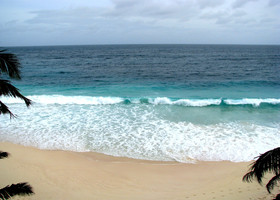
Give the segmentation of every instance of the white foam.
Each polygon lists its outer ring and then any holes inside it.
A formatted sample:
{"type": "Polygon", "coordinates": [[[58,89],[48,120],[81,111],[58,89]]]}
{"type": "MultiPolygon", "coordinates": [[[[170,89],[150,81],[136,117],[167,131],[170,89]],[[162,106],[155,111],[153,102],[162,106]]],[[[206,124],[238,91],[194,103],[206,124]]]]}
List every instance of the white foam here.
{"type": "Polygon", "coordinates": [[[242,98],[244,99],[228,99],[224,100],[225,103],[229,105],[247,105],[260,106],[261,103],[265,103],[274,104],[272,105],[280,104],[280,99],[270,98],[262,99],[250,98],[252,99],[246,98],[242,98]]]}
{"type": "Polygon", "coordinates": [[[159,97],[154,99],[150,98],[149,99],[149,103],[158,105],[161,104],[170,104],[171,106],[172,102],[169,98],[165,97],[159,97]]]}
{"type": "Polygon", "coordinates": [[[221,99],[210,99],[196,100],[182,99],[180,100],[175,101],[172,103],[176,105],[191,106],[195,106],[193,107],[197,106],[200,107],[212,105],[220,105],[221,101],[221,99]]]}
{"type": "MultiPolygon", "coordinates": [[[[53,95],[35,95],[33,96],[27,96],[27,98],[31,99],[33,102],[43,104],[73,104],[98,105],[111,104],[115,104],[123,102],[123,99],[118,97],[101,97],[81,96],[73,96],[53,95]]],[[[2,102],[13,103],[23,103],[21,99],[15,98],[4,97],[2,102]]]]}
{"type": "Polygon", "coordinates": [[[166,97],[160,97],[153,99],[149,99],[149,102],[156,105],[162,104],[169,105],[176,105],[187,106],[200,107],[212,105],[218,105],[220,104],[222,100],[220,99],[181,99],[172,101],[172,100],[166,97]]]}
{"type": "MultiPolygon", "coordinates": [[[[219,105],[223,102],[228,105],[252,105],[258,107],[262,103],[266,103],[274,105],[280,104],[280,99],[272,98],[259,99],[255,98],[231,99],[224,99],[226,100],[218,99],[173,99],[166,97],[157,97],[155,98],[148,98],[148,103],[155,105],[174,105],[192,107],[201,107],[215,105],[219,105]]],[[[85,96],[74,96],[52,95],[34,95],[32,96],[27,96],[27,98],[31,99],[33,102],[41,104],[63,104],[61,105],[67,104],[90,105],[100,105],[117,104],[125,102],[127,100],[134,104],[141,104],[141,98],[133,98],[111,97],[105,97],[99,96],[101,97],[85,96]]],[[[21,99],[15,98],[5,97],[1,97],[0,100],[4,102],[9,104],[24,103],[21,99]]]]}
{"type": "Polygon", "coordinates": [[[253,122],[234,121],[234,122],[222,122],[215,124],[198,124],[187,122],[176,122],[165,119],[155,113],[155,107],[144,104],[135,104],[115,106],[100,106],[96,107],[82,104],[77,105],[67,104],[36,104],[26,111],[26,108],[20,104],[15,104],[12,109],[19,117],[11,121],[8,116],[2,116],[0,128],[0,140],[35,146],[44,149],[59,149],[75,151],[92,151],[99,152],[115,156],[124,156],[138,159],[157,160],[166,160],[164,161],[176,160],[180,162],[192,162],[196,160],[215,161],[227,160],[239,162],[240,161],[248,161],[265,151],[279,146],[280,142],[280,123],[269,126],[257,124],[253,122]]]}

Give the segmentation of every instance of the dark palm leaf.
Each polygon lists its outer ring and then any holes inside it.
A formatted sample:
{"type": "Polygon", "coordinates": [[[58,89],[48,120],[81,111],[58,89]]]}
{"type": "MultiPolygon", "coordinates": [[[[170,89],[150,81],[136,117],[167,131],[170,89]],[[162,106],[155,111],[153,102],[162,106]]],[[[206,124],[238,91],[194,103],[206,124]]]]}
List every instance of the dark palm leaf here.
{"type": "MultiPolygon", "coordinates": [[[[17,57],[16,56],[16,55],[10,53],[6,53],[6,50],[0,50],[0,75],[2,72],[8,74],[10,78],[20,79],[20,72],[19,68],[21,67],[17,57]]],[[[22,95],[17,88],[10,84],[9,80],[4,80],[0,79],[0,96],[9,96],[22,99],[28,107],[31,103],[31,100],[30,100],[22,95]]],[[[4,103],[0,101],[0,114],[10,114],[10,118],[15,117],[9,109],[4,103]]]]}
{"type": "Polygon", "coordinates": [[[20,183],[16,184],[13,184],[9,186],[9,185],[4,188],[0,189],[0,199],[8,199],[16,195],[21,195],[21,196],[34,194],[33,190],[32,192],[32,187],[27,183],[20,183]]]}
{"type": "Polygon", "coordinates": [[[9,153],[0,151],[0,159],[7,158],[9,155],[9,153]]]}
{"type": "Polygon", "coordinates": [[[9,109],[5,104],[0,101],[0,114],[10,114],[10,118],[14,118],[15,116],[9,109]]]}
{"type": "Polygon", "coordinates": [[[11,53],[6,53],[6,50],[0,50],[0,75],[1,73],[1,72],[6,73],[12,78],[18,79],[22,78],[20,76],[20,70],[19,70],[21,66],[16,55],[11,53]]]}
{"type": "Polygon", "coordinates": [[[0,79],[0,96],[9,96],[17,98],[20,98],[26,102],[24,103],[28,106],[31,105],[31,100],[25,97],[21,94],[17,88],[10,84],[11,83],[7,80],[4,80],[0,79]]]}
{"type": "Polygon", "coordinates": [[[276,174],[279,174],[280,172],[280,147],[279,147],[260,155],[257,160],[253,163],[250,169],[250,173],[249,171],[243,178],[244,181],[250,181],[254,179],[252,178],[257,178],[258,182],[261,183],[262,183],[262,179],[265,173],[268,172],[272,172],[276,174]]]}
{"type": "Polygon", "coordinates": [[[267,189],[269,193],[273,188],[278,180],[280,180],[279,173],[280,175],[280,147],[279,147],[272,150],[266,152],[257,157],[258,159],[254,162],[251,164],[250,171],[243,177],[243,181],[251,182],[255,177],[259,183],[262,184],[262,177],[263,179],[265,173],[270,172],[274,173],[276,176],[271,179],[267,185],[267,189]]]}
{"type": "Polygon", "coordinates": [[[271,193],[271,191],[277,183],[279,180],[280,182],[280,174],[279,174],[275,176],[267,183],[266,187],[269,193],[271,193]]]}
{"type": "MultiPolygon", "coordinates": [[[[0,75],[5,72],[10,78],[19,79],[20,79],[20,72],[19,68],[21,67],[16,55],[10,53],[6,53],[5,50],[0,50],[0,75]]],[[[33,194],[32,187],[27,183],[20,183],[16,184],[13,184],[9,186],[9,185],[1,189],[0,190],[0,198],[1,200],[8,199],[16,195],[29,195],[33,194]]],[[[12,85],[11,85],[9,81],[0,79],[0,96],[10,96],[15,98],[19,98],[23,100],[27,106],[31,105],[31,100],[22,95],[17,88],[12,85]]],[[[11,117],[14,116],[6,105],[0,101],[0,114],[4,114],[9,113],[11,117]]],[[[8,157],[9,153],[0,151],[0,159],[8,157]]]]}
{"type": "Polygon", "coordinates": [[[280,200],[280,194],[278,194],[275,199],[272,200],[280,200]]]}
{"type": "Polygon", "coordinates": [[[249,172],[243,176],[243,181],[250,182],[252,182],[254,178],[255,172],[253,171],[251,171],[249,172]]]}

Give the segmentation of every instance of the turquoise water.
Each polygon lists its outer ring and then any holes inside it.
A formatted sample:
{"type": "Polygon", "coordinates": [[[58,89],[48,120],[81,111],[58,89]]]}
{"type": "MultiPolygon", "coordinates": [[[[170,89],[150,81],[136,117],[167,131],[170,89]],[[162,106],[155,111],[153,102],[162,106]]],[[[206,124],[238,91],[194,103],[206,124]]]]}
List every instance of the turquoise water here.
{"type": "Polygon", "coordinates": [[[95,46],[22,47],[8,49],[19,56],[22,65],[22,80],[12,82],[35,103],[28,110],[19,99],[1,98],[19,118],[10,121],[9,116],[1,116],[0,135],[1,140],[48,149],[61,149],[75,151],[94,151],[116,156],[123,156],[139,159],[190,162],[197,160],[216,160],[247,161],[267,150],[280,145],[280,46],[213,45],[103,45],[95,46]]]}

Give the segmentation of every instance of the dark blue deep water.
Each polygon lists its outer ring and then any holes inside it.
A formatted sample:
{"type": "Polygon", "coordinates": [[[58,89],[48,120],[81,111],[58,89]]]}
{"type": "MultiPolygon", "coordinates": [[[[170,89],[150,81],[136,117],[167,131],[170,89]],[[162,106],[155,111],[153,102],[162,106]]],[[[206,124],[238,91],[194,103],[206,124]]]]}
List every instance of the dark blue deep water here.
{"type": "Polygon", "coordinates": [[[89,46],[9,47],[9,51],[17,55],[22,65],[22,81],[12,81],[24,94],[34,101],[33,106],[28,110],[19,99],[2,98],[19,118],[10,121],[9,116],[1,116],[0,137],[1,141],[7,141],[49,149],[60,149],[76,151],[94,151],[119,156],[153,160],[176,160],[180,162],[191,162],[195,160],[220,160],[243,161],[250,160],[264,151],[280,145],[280,46],[236,45],[97,45],[89,46]]]}

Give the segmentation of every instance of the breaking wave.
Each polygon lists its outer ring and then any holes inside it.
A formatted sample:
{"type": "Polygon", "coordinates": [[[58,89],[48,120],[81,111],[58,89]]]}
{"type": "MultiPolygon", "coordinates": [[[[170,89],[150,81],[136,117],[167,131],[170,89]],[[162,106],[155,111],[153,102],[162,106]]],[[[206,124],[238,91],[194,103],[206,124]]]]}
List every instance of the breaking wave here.
{"type": "MultiPolygon", "coordinates": [[[[194,107],[217,106],[241,106],[250,105],[256,107],[264,105],[272,105],[270,106],[280,105],[280,99],[274,98],[253,98],[231,99],[222,98],[216,99],[180,99],[164,97],[149,98],[149,97],[136,98],[122,97],[105,97],[99,96],[101,97],[85,96],[74,96],[52,95],[35,95],[31,96],[27,96],[35,103],[44,104],[69,104],[92,105],[129,104],[142,104],[165,105],[170,105],[183,106],[194,107]]],[[[1,100],[2,101],[9,104],[20,103],[25,103],[19,99],[3,97],[1,100]]]]}

